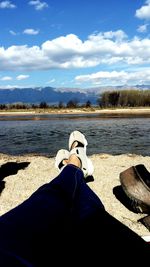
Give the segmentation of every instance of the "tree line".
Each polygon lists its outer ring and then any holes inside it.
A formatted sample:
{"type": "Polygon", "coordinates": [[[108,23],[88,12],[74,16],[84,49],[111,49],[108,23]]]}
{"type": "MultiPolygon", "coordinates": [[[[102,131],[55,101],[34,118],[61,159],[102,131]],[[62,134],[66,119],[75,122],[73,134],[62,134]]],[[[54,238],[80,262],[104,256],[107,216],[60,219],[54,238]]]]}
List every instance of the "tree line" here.
{"type": "Polygon", "coordinates": [[[0,104],[0,110],[11,110],[15,109],[19,110],[28,109],[46,109],[51,108],[55,109],[72,108],[72,109],[75,108],[81,107],[86,108],[90,108],[92,105],[90,100],[86,101],[84,104],[80,105],[78,100],[76,99],[70,99],[66,104],[61,101],[56,105],[49,105],[47,102],[43,101],[38,104],[28,104],[20,102],[16,103],[8,104],[0,104]]]}
{"type": "Polygon", "coordinates": [[[104,107],[102,108],[109,107],[149,107],[150,105],[150,90],[120,90],[116,91],[109,91],[102,93],[101,97],[98,100],[99,106],[104,107]]]}
{"type": "MultiPolygon", "coordinates": [[[[117,107],[149,107],[150,105],[150,90],[134,90],[130,89],[132,90],[125,90],[107,91],[102,93],[97,100],[97,104],[100,108],[117,107]]],[[[91,108],[92,106],[90,99],[83,104],[80,104],[78,99],[70,99],[66,104],[61,101],[56,105],[50,105],[44,101],[43,101],[38,104],[29,104],[18,102],[20,103],[4,104],[0,104],[0,110],[22,109],[45,109],[52,108],[56,109],[71,108],[79,108],[77,107],[84,108],[91,108]]]]}

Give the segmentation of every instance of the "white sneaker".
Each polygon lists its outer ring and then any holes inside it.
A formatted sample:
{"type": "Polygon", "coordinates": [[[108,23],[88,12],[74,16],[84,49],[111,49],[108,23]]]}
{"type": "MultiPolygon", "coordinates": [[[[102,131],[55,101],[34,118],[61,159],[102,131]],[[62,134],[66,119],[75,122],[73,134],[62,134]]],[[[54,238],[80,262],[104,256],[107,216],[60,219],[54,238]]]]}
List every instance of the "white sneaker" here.
{"type": "Polygon", "coordinates": [[[94,171],[94,169],[92,161],[87,157],[86,152],[84,147],[76,147],[74,148],[70,151],[70,155],[74,154],[80,159],[81,163],[81,170],[83,171],[84,177],[85,178],[89,176],[93,176],[92,175],[94,171]]]}
{"type": "Polygon", "coordinates": [[[66,165],[66,164],[63,163],[64,160],[68,160],[69,156],[69,151],[64,149],[62,149],[58,150],[58,151],[55,158],[55,166],[60,173],[66,165]]]}
{"type": "Polygon", "coordinates": [[[73,131],[70,135],[69,140],[69,151],[71,151],[73,143],[77,142],[78,143],[77,146],[79,147],[83,147],[86,152],[86,147],[88,144],[88,143],[84,135],[85,134],[83,134],[79,131],[75,130],[77,131],[73,131]]]}

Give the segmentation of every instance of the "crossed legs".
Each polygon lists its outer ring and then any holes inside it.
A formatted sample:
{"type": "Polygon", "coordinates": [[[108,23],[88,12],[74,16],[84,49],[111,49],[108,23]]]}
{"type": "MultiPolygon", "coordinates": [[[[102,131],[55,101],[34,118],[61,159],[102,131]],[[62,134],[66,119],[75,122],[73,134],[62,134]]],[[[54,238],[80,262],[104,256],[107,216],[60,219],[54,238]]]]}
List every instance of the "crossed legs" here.
{"type": "Polygon", "coordinates": [[[82,162],[74,152],[66,161],[65,166],[57,177],[50,182],[44,185],[31,195],[32,196],[15,208],[2,216],[0,219],[0,266],[29,266],[43,267],[52,266],[58,266],[59,263],[69,266],[84,264],[96,266],[99,261],[105,260],[105,264],[109,262],[111,257],[111,264],[115,262],[115,265],[120,266],[120,262],[118,254],[122,257],[124,262],[135,261],[135,255],[140,255],[142,261],[147,260],[150,250],[146,242],[127,227],[107,213],[101,201],[98,197],[90,188],[87,184],[81,166],[82,162]]]}

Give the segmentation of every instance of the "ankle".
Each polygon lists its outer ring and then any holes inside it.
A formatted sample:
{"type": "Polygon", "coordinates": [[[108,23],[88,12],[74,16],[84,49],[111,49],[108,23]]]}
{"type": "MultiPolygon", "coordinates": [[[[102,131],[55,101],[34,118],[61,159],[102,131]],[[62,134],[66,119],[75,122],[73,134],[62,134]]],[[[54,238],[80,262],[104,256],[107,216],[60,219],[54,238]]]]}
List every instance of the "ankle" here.
{"type": "Polygon", "coordinates": [[[81,168],[81,162],[79,158],[74,154],[70,155],[70,156],[68,160],[68,164],[72,164],[76,166],[77,167],[81,168]]]}

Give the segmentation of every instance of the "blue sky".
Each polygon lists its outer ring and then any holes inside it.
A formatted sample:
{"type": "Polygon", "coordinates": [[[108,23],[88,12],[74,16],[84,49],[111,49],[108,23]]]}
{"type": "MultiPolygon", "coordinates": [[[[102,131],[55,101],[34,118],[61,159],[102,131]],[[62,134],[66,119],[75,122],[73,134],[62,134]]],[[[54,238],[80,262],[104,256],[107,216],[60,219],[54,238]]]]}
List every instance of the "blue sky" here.
{"type": "Polygon", "coordinates": [[[87,88],[111,85],[125,85],[150,84],[150,0],[145,1],[141,0],[60,0],[13,0],[9,1],[0,1],[0,88],[23,87],[37,87],[41,86],[87,88]]]}

